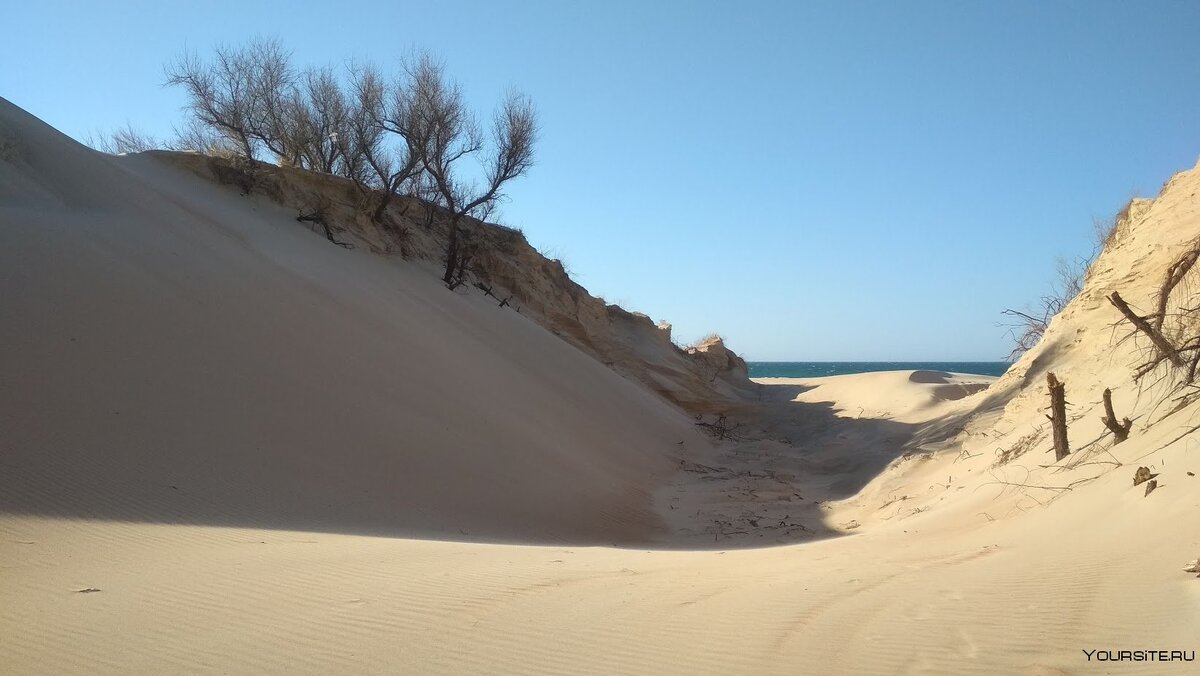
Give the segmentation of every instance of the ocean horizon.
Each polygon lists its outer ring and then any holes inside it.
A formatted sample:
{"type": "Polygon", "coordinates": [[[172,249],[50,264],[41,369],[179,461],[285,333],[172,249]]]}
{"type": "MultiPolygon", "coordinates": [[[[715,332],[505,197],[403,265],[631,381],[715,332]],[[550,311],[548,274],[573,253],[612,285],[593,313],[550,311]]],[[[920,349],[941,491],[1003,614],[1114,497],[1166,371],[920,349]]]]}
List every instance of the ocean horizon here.
{"type": "Polygon", "coordinates": [[[974,362],[933,361],[823,361],[805,362],[783,361],[756,361],[747,363],[750,378],[778,377],[783,378],[810,378],[882,371],[911,370],[924,370],[994,376],[1000,376],[1012,365],[1008,362],[1000,361],[974,362]]]}

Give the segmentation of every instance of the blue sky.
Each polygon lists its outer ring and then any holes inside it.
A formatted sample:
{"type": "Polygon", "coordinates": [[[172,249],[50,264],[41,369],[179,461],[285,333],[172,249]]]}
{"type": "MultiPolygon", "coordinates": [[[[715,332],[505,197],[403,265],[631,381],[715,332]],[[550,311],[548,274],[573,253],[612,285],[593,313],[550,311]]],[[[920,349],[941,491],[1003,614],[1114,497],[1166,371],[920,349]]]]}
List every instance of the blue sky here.
{"type": "Polygon", "coordinates": [[[126,123],[163,136],[181,119],[182,94],[162,87],[162,64],[188,46],[204,53],[218,42],[238,44],[255,35],[280,37],[292,48],[298,64],[337,64],[354,57],[389,65],[418,46],[440,55],[482,113],[511,85],[528,92],[539,106],[543,129],[536,168],[512,189],[501,220],[524,229],[534,246],[559,258],[591,292],[671,323],[684,342],[715,330],[751,360],[986,360],[1002,358],[1009,348],[999,311],[1035,299],[1053,278],[1054,258],[1090,252],[1092,218],[1111,216],[1132,195],[1153,195],[1174,172],[1195,165],[1200,148],[1200,2],[741,2],[372,2],[240,2],[8,3],[0,52],[0,94],[76,138],[126,123]]]}

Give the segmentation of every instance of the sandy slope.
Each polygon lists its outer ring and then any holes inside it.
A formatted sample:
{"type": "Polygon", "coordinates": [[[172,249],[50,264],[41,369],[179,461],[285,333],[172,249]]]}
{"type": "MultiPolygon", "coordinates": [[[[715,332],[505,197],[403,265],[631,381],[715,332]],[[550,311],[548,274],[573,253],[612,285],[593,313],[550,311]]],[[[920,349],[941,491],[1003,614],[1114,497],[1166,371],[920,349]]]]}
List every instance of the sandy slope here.
{"type": "MultiPolygon", "coordinates": [[[[711,444],[685,415],[513,312],[441,288],[423,268],[331,246],[267,201],[243,198],[147,157],[110,159],[82,149],[5,102],[0,102],[0,346],[0,673],[1098,673],[1082,649],[1197,649],[1200,582],[1179,569],[1199,554],[1200,446],[1191,430],[1200,402],[1163,417],[1153,395],[1128,396],[1130,353],[1095,338],[1114,319],[1096,299],[1111,284],[1143,304],[1135,279],[1156,276],[1187,239],[1200,234],[1195,198],[1200,172],[1183,173],[1099,265],[1087,291],[1056,321],[1044,344],[986,392],[967,393],[988,379],[908,371],[760,385],[759,398],[730,413],[747,424],[744,437],[711,444]],[[1013,443],[1044,427],[1039,382],[1051,366],[1069,383],[1079,451],[1063,464],[1047,460],[1045,439],[1033,438],[1016,457],[1013,443]],[[1141,422],[1127,443],[1094,442],[1096,387],[1118,387],[1120,406],[1141,422]],[[1139,463],[1153,467],[1163,485],[1148,498],[1129,479],[1139,463]],[[599,546],[615,543],[653,542],[650,550],[599,546]]],[[[1193,665],[1119,664],[1120,673],[1187,673],[1193,665]]]]}

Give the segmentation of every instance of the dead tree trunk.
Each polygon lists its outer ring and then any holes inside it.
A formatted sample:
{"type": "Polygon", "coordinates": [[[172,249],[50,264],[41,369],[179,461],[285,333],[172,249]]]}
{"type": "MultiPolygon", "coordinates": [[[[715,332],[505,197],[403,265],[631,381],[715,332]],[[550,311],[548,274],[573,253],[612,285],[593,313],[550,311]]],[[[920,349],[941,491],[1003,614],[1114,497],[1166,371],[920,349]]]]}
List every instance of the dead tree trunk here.
{"type": "Polygon", "coordinates": [[[1054,373],[1050,371],[1047,375],[1047,382],[1049,389],[1051,401],[1051,415],[1046,416],[1052,423],[1054,447],[1056,462],[1061,460],[1070,454],[1065,409],[1066,404],[1065,395],[1065,383],[1058,381],[1054,373]]]}
{"type": "Polygon", "coordinates": [[[1111,390],[1107,387],[1103,393],[1103,401],[1106,415],[1103,421],[1106,426],[1113,434],[1116,440],[1113,445],[1120,443],[1127,439],[1132,425],[1131,419],[1125,418],[1118,424],[1111,400],[1111,390]]]}
{"type": "Polygon", "coordinates": [[[1133,312],[1129,306],[1115,290],[1109,297],[1110,301],[1134,326],[1148,337],[1163,357],[1170,361],[1176,367],[1185,367],[1185,361],[1178,351],[1164,335],[1142,317],[1133,312]]]}
{"type": "Polygon", "coordinates": [[[449,227],[449,231],[447,243],[446,265],[443,278],[444,283],[453,290],[457,285],[454,285],[456,272],[461,276],[460,268],[461,264],[459,256],[459,225],[457,217],[452,216],[449,227]]]}
{"type": "Polygon", "coordinates": [[[392,200],[393,194],[389,192],[375,195],[376,204],[371,216],[371,222],[377,224],[382,224],[387,210],[392,200]]]}

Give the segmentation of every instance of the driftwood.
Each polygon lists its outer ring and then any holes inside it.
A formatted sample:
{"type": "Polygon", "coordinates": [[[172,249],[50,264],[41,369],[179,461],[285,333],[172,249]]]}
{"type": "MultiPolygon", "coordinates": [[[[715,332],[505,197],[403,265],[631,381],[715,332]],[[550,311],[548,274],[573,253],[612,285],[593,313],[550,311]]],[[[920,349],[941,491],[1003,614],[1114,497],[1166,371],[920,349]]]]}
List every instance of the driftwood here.
{"type": "Polygon", "coordinates": [[[1162,333],[1159,329],[1147,322],[1145,318],[1135,313],[1121,297],[1119,292],[1114,291],[1108,298],[1113,305],[1140,331],[1146,335],[1157,349],[1161,356],[1169,361],[1176,367],[1183,367],[1186,363],[1179,351],[1162,333]]]}
{"type": "Polygon", "coordinates": [[[1103,419],[1104,424],[1113,434],[1115,438],[1114,444],[1122,442],[1127,439],[1133,422],[1128,418],[1124,418],[1121,422],[1117,422],[1117,418],[1112,405],[1111,396],[1111,390],[1107,387],[1103,393],[1103,401],[1106,415],[1103,419]]]}
{"type": "Polygon", "coordinates": [[[1046,375],[1051,401],[1051,414],[1047,416],[1052,425],[1055,456],[1056,462],[1061,460],[1070,454],[1068,438],[1065,408],[1066,404],[1065,395],[1065,383],[1059,381],[1052,371],[1046,375]]]}

